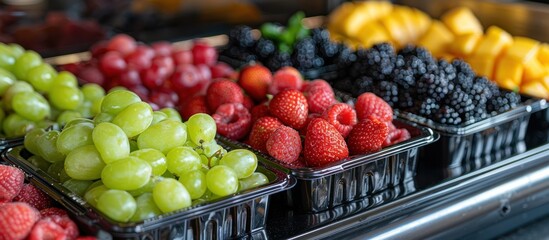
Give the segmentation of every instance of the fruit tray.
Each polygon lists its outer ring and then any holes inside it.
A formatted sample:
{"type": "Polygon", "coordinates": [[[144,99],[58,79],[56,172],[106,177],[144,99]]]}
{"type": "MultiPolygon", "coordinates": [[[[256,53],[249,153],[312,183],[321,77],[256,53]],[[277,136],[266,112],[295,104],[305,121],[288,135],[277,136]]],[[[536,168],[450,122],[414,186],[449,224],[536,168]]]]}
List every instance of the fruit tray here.
{"type": "Polygon", "coordinates": [[[257,169],[269,178],[269,184],[256,188],[240,192],[234,195],[221,198],[191,207],[135,223],[121,223],[110,220],[88,204],[81,198],[63,186],[49,175],[26,160],[32,155],[22,146],[18,146],[5,150],[1,157],[9,163],[22,169],[30,175],[41,189],[76,215],[78,223],[87,232],[108,232],[114,239],[221,239],[236,238],[260,234],[266,223],[270,195],[289,189],[295,185],[295,179],[279,170],[260,164],[257,169]]]}
{"type": "Polygon", "coordinates": [[[1,150],[22,144],[24,140],[24,137],[16,137],[14,138],[0,138],[0,150],[1,150]]]}
{"type": "MultiPolygon", "coordinates": [[[[292,175],[298,180],[296,186],[288,191],[285,197],[288,205],[299,211],[316,212],[331,209],[339,205],[368,197],[385,189],[412,181],[416,171],[418,149],[437,140],[439,135],[427,128],[395,119],[394,123],[397,128],[406,128],[410,133],[412,137],[405,141],[385,148],[375,153],[352,156],[345,160],[323,167],[312,168],[308,167],[297,167],[283,164],[264,154],[259,153],[268,164],[281,168],[292,175]]],[[[225,139],[220,139],[230,145],[251,148],[250,146],[225,139]]]]}

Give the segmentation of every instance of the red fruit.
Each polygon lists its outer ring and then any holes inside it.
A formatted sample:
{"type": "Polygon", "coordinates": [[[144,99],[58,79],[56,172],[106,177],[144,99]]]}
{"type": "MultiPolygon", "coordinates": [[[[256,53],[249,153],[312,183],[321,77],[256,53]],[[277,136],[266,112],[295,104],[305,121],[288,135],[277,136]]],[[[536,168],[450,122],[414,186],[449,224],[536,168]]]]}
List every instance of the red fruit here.
{"type": "Polygon", "coordinates": [[[273,117],[261,117],[255,122],[250,132],[249,141],[248,140],[249,145],[255,149],[263,152],[267,152],[266,146],[266,142],[270,136],[278,127],[282,126],[282,123],[277,119],[273,117]]]}
{"type": "Polygon", "coordinates": [[[97,238],[92,236],[80,236],[75,239],[77,240],[97,240],[97,238]]]}
{"type": "Polygon", "coordinates": [[[233,68],[227,64],[222,62],[218,62],[214,65],[209,67],[211,68],[210,69],[212,74],[212,79],[219,78],[230,78],[235,72],[233,68]]]}
{"type": "Polygon", "coordinates": [[[104,41],[102,41],[95,44],[91,47],[90,52],[93,58],[98,58],[100,57],[108,51],[107,48],[107,46],[108,42],[104,41]]]}
{"type": "Polygon", "coordinates": [[[172,92],[154,91],[150,93],[148,98],[149,102],[156,104],[159,108],[164,108],[168,107],[173,108],[178,101],[178,95],[172,92]]]}
{"type": "Polygon", "coordinates": [[[129,90],[135,93],[139,96],[142,101],[148,101],[149,97],[148,98],[149,92],[149,91],[145,86],[141,85],[134,85],[136,86],[127,87],[128,89],[129,90]]]}
{"type": "Polygon", "coordinates": [[[12,199],[18,195],[21,190],[23,186],[24,180],[24,173],[20,169],[13,167],[4,165],[0,165],[0,203],[8,202],[12,201],[12,199]]]}
{"type": "Polygon", "coordinates": [[[42,191],[34,186],[35,185],[28,184],[24,184],[21,190],[17,196],[12,200],[18,202],[23,202],[27,203],[38,210],[40,210],[51,207],[52,203],[52,201],[50,197],[42,191]]]}
{"type": "Polygon", "coordinates": [[[347,137],[347,141],[350,151],[353,155],[370,153],[378,151],[382,148],[382,144],[383,144],[388,135],[388,127],[386,123],[379,119],[373,116],[372,116],[361,121],[355,125],[347,137]]]}
{"type": "Polygon", "coordinates": [[[184,64],[177,67],[174,72],[169,79],[169,80],[175,91],[182,91],[188,89],[193,88],[199,84],[201,80],[201,76],[197,68],[193,65],[188,64],[184,64]]]}
{"type": "Polygon", "coordinates": [[[335,97],[333,90],[329,84],[325,81],[321,79],[317,79],[308,83],[306,87],[304,88],[303,93],[306,98],[309,105],[309,112],[318,113],[323,113],[325,110],[336,102],[335,97]]]}
{"type": "Polygon", "coordinates": [[[105,82],[105,78],[103,74],[97,67],[93,66],[88,66],[84,67],[79,71],[77,75],[79,79],[86,83],[95,83],[99,85],[104,86],[105,82]]]}
{"type": "Polygon", "coordinates": [[[163,73],[157,68],[152,68],[152,67],[142,71],[140,77],[141,77],[141,81],[144,86],[152,90],[152,89],[156,89],[160,87],[164,82],[164,78],[162,77],[163,73]]]}
{"type": "Polygon", "coordinates": [[[173,61],[171,57],[167,56],[157,56],[151,59],[151,68],[153,68],[157,70],[159,74],[160,78],[166,78],[170,76],[173,72],[175,70],[175,66],[173,61]]]}
{"type": "Polygon", "coordinates": [[[196,67],[202,80],[205,81],[210,81],[212,78],[212,74],[210,69],[209,66],[208,66],[204,64],[197,64],[196,67]]]}
{"type": "Polygon", "coordinates": [[[171,56],[171,55],[173,51],[173,47],[171,43],[166,41],[161,41],[150,44],[152,49],[153,49],[156,56],[171,56]]]}
{"type": "Polygon", "coordinates": [[[131,53],[135,50],[137,45],[135,39],[125,34],[119,34],[115,36],[107,43],[106,49],[110,51],[116,51],[122,54],[122,55],[126,55],[131,53]]]}
{"type": "Polygon", "coordinates": [[[214,111],[221,105],[227,103],[243,103],[243,94],[240,88],[236,83],[226,79],[222,79],[212,82],[207,90],[206,97],[206,101],[210,110],[214,111]]]}
{"type": "Polygon", "coordinates": [[[285,126],[280,126],[271,134],[266,143],[266,147],[267,151],[271,156],[280,161],[286,163],[292,163],[299,159],[298,158],[300,154],[302,149],[302,145],[300,136],[298,132],[292,128],[285,126]]]}
{"type": "Polygon", "coordinates": [[[317,167],[324,166],[330,163],[338,161],[348,157],[349,153],[345,140],[337,130],[337,129],[323,119],[319,118],[314,118],[307,128],[303,152],[305,161],[308,166],[317,167]]]}
{"type": "Polygon", "coordinates": [[[343,103],[337,103],[328,108],[323,114],[322,117],[324,119],[336,128],[341,134],[344,138],[347,136],[357,122],[356,112],[350,105],[343,103]]]}
{"type": "Polygon", "coordinates": [[[188,119],[189,118],[193,115],[197,113],[205,113],[209,114],[209,112],[206,104],[206,100],[205,96],[201,95],[193,97],[190,100],[183,104],[181,108],[181,114],[184,119],[188,119]]]}
{"type": "Polygon", "coordinates": [[[271,71],[267,68],[261,65],[256,64],[245,68],[241,71],[239,78],[238,83],[254,100],[259,101],[266,99],[267,92],[268,88],[272,81],[273,77],[271,71]]]}
{"type": "Polygon", "coordinates": [[[104,74],[111,77],[116,76],[125,71],[127,67],[127,65],[121,53],[113,51],[109,51],[102,56],[99,61],[99,68],[103,74],[104,74]]]}
{"type": "Polygon", "coordinates": [[[308,105],[306,99],[300,91],[296,90],[286,90],[274,96],[269,105],[269,110],[272,115],[276,117],[283,123],[295,129],[300,129],[305,124],[308,114],[308,105]]]}
{"type": "Polygon", "coordinates": [[[67,71],[72,73],[76,75],[81,69],[84,65],[81,63],[69,63],[60,66],[60,70],[67,71]]]}
{"type": "Polygon", "coordinates": [[[251,116],[248,110],[240,103],[225,103],[227,104],[220,105],[212,116],[216,123],[218,133],[230,139],[238,140],[244,137],[249,133],[251,125],[251,116]]]}
{"type": "Polygon", "coordinates": [[[68,213],[64,210],[59,208],[53,207],[49,207],[51,208],[47,208],[40,210],[41,219],[42,218],[44,218],[52,216],[67,217],[68,217],[68,213]]]}
{"type": "Polygon", "coordinates": [[[411,138],[411,136],[408,130],[403,128],[401,129],[399,129],[389,130],[389,132],[385,140],[382,145],[382,147],[385,147],[396,144],[403,141],[407,140],[411,138]]]}
{"type": "Polygon", "coordinates": [[[252,124],[254,124],[259,118],[267,116],[270,116],[269,109],[267,105],[265,104],[261,104],[254,106],[251,110],[252,124]]]}
{"type": "Polygon", "coordinates": [[[280,69],[274,73],[272,82],[269,87],[268,92],[273,95],[288,89],[292,89],[299,90],[302,88],[303,83],[303,79],[301,75],[298,70],[292,67],[288,66],[280,69]]]}
{"type": "Polygon", "coordinates": [[[33,227],[28,240],[60,239],[75,239],[78,237],[79,233],[77,225],[68,217],[50,216],[51,217],[46,217],[38,221],[34,227],[33,227]]]}
{"type": "Polygon", "coordinates": [[[0,206],[0,240],[4,240],[23,239],[27,236],[33,227],[34,224],[39,220],[40,216],[38,211],[31,206],[26,203],[16,202],[11,203],[5,203],[0,206]]]}
{"type": "Polygon", "coordinates": [[[192,48],[193,60],[194,65],[201,64],[205,64],[209,66],[210,66],[214,65],[217,61],[218,55],[216,49],[203,42],[195,42],[192,48]]]}
{"type": "Polygon", "coordinates": [[[136,70],[129,70],[120,74],[118,82],[120,85],[125,87],[128,88],[139,85],[142,83],[141,78],[138,71],[136,70]]]}
{"type": "Polygon", "coordinates": [[[191,51],[189,50],[175,50],[172,54],[172,58],[174,62],[176,65],[187,64],[193,64],[193,56],[191,51]]]}
{"type": "Polygon", "coordinates": [[[303,127],[299,129],[300,134],[302,135],[306,135],[307,130],[308,126],[313,119],[318,118],[322,118],[322,114],[316,113],[309,113],[307,117],[306,121],[303,127]]]}
{"type": "Polygon", "coordinates": [[[357,99],[355,104],[355,108],[359,122],[367,118],[371,115],[375,116],[380,120],[386,122],[391,122],[393,118],[393,111],[389,104],[387,103],[381,98],[372,93],[362,93],[357,99]]]}
{"type": "Polygon", "coordinates": [[[242,103],[246,109],[248,109],[250,112],[254,106],[254,102],[253,101],[248,95],[244,95],[243,97],[243,101],[242,103]]]}

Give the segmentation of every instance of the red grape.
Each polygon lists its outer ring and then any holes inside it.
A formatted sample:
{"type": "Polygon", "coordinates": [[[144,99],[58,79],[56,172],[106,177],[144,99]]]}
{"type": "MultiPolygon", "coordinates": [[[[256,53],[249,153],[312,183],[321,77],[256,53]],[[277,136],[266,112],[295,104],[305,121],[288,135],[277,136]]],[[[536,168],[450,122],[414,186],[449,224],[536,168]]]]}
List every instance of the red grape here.
{"type": "Polygon", "coordinates": [[[164,81],[164,79],[161,75],[158,68],[149,68],[144,70],[141,73],[141,81],[144,86],[150,89],[156,89],[162,85],[164,81]]]}
{"type": "Polygon", "coordinates": [[[97,67],[91,66],[88,66],[81,68],[77,76],[81,80],[86,83],[95,83],[102,86],[105,84],[105,78],[101,72],[97,67]]]}
{"type": "Polygon", "coordinates": [[[230,76],[235,72],[233,68],[227,64],[222,62],[219,62],[214,65],[210,67],[212,78],[212,79],[219,78],[225,78],[230,76]]]}
{"type": "Polygon", "coordinates": [[[95,45],[91,47],[90,51],[93,58],[99,58],[108,51],[107,48],[107,43],[106,41],[102,41],[95,44],[95,45]]]}
{"type": "Polygon", "coordinates": [[[158,107],[162,108],[171,107],[175,107],[175,103],[177,102],[177,95],[171,94],[173,93],[168,93],[160,91],[154,91],[149,94],[149,101],[158,105],[158,107]],[[175,102],[174,100],[175,97],[175,102]]]}
{"type": "Polygon", "coordinates": [[[117,52],[113,51],[109,51],[102,56],[99,62],[99,67],[100,69],[105,75],[110,77],[119,75],[121,73],[126,69],[127,65],[121,54],[117,52]]]}
{"type": "Polygon", "coordinates": [[[177,50],[173,52],[172,57],[176,65],[187,64],[193,64],[193,56],[191,51],[189,50],[177,50]]]}
{"type": "Polygon", "coordinates": [[[216,49],[209,45],[205,43],[201,42],[195,42],[195,43],[192,48],[193,59],[193,63],[197,65],[200,64],[205,64],[210,66],[215,64],[217,61],[218,55],[216,49]]]}
{"type": "Polygon", "coordinates": [[[120,74],[118,83],[122,86],[129,88],[135,86],[137,86],[141,84],[141,79],[138,71],[136,70],[131,69],[127,71],[120,74]]]}
{"type": "Polygon", "coordinates": [[[173,72],[175,67],[172,58],[168,56],[157,56],[152,59],[151,68],[155,68],[158,69],[158,73],[159,73],[161,78],[165,78],[170,76],[173,72]]]}
{"type": "Polygon", "coordinates": [[[157,56],[171,56],[173,49],[172,44],[166,41],[159,41],[161,42],[156,42],[151,44],[151,46],[157,56]]]}
{"type": "Polygon", "coordinates": [[[210,69],[207,65],[203,64],[198,64],[200,65],[196,65],[196,67],[199,73],[202,80],[207,81],[211,79],[212,79],[212,74],[210,69]]]}
{"type": "Polygon", "coordinates": [[[135,93],[144,101],[148,101],[148,97],[149,91],[145,86],[141,85],[134,85],[136,86],[127,87],[128,89],[129,90],[135,93]]]}
{"type": "Polygon", "coordinates": [[[148,52],[148,50],[138,48],[133,52],[126,56],[126,60],[129,68],[132,68],[138,70],[142,70],[150,67],[152,57],[154,54],[151,49],[148,49],[152,52],[148,52]]]}
{"type": "Polygon", "coordinates": [[[188,64],[178,66],[174,73],[171,75],[170,80],[171,84],[174,88],[174,90],[179,91],[184,89],[191,88],[198,84],[201,80],[201,76],[198,69],[195,66],[188,64]]]}
{"type": "Polygon", "coordinates": [[[108,42],[108,43],[106,47],[108,51],[116,51],[122,54],[123,55],[127,55],[131,53],[135,50],[137,45],[135,39],[125,34],[119,34],[115,36],[108,42]]]}

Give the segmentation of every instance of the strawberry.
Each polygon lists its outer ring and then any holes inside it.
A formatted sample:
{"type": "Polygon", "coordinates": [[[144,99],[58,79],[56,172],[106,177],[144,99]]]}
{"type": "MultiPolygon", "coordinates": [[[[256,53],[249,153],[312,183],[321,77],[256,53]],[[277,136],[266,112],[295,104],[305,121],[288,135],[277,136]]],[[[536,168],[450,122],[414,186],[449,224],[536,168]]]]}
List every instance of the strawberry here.
{"type": "Polygon", "coordinates": [[[330,163],[338,161],[348,157],[349,153],[345,140],[337,130],[336,128],[323,119],[319,118],[314,118],[308,126],[303,150],[305,161],[308,166],[317,167],[326,165],[330,163]]]}
{"type": "Polygon", "coordinates": [[[80,236],[75,239],[77,240],[97,240],[97,238],[92,236],[80,236]]]}
{"type": "Polygon", "coordinates": [[[274,73],[272,82],[269,87],[268,92],[273,95],[275,95],[284,90],[291,89],[300,90],[302,87],[304,81],[303,78],[297,69],[287,66],[280,69],[274,73]]]}
{"type": "Polygon", "coordinates": [[[389,132],[382,146],[382,147],[386,147],[403,141],[407,140],[411,138],[411,136],[408,130],[403,128],[399,129],[389,130],[389,132]]]}
{"type": "Polygon", "coordinates": [[[21,202],[25,202],[32,206],[38,210],[41,210],[46,208],[51,207],[52,203],[51,198],[45,193],[31,184],[24,184],[24,185],[19,193],[13,200],[14,201],[21,202]]]}
{"type": "Polygon", "coordinates": [[[206,101],[206,97],[201,95],[197,96],[193,96],[190,100],[183,104],[180,111],[183,118],[183,119],[187,119],[191,117],[193,115],[197,113],[205,113],[209,114],[210,112],[207,106],[206,101]]]}
{"type": "Polygon", "coordinates": [[[34,227],[33,227],[28,240],[56,239],[75,239],[78,237],[79,233],[77,225],[68,217],[50,216],[51,217],[46,217],[38,221],[34,227]]]}
{"type": "Polygon", "coordinates": [[[222,135],[226,137],[234,140],[238,140],[242,138],[248,134],[250,130],[251,124],[251,115],[247,109],[240,103],[227,103],[218,107],[216,111],[212,116],[216,123],[217,127],[217,132],[222,135]]]}
{"type": "Polygon", "coordinates": [[[39,220],[40,216],[38,211],[27,203],[15,202],[10,203],[5,203],[0,206],[0,240],[24,239],[31,231],[35,222],[39,220]]]}
{"type": "Polygon", "coordinates": [[[250,111],[251,111],[254,106],[254,102],[253,101],[248,95],[244,95],[243,97],[243,101],[242,103],[244,107],[250,111]]]}
{"type": "Polygon", "coordinates": [[[20,169],[13,167],[4,165],[0,165],[0,203],[13,201],[11,200],[18,195],[23,186],[24,180],[24,173],[20,169]]]}
{"type": "Polygon", "coordinates": [[[51,208],[47,208],[40,210],[40,214],[42,218],[48,217],[51,216],[57,216],[64,217],[62,216],[68,217],[68,215],[66,211],[62,209],[54,207],[49,207],[51,208]]]}
{"type": "Polygon", "coordinates": [[[279,127],[271,134],[266,143],[266,147],[267,151],[271,156],[280,161],[286,163],[291,163],[297,160],[301,152],[302,148],[301,139],[298,132],[292,128],[283,125],[279,127]]]}
{"type": "Polygon", "coordinates": [[[336,102],[335,97],[333,90],[329,84],[325,81],[321,79],[316,80],[312,81],[304,88],[303,93],[307,100],[309,107],[309,112],[316,113],[322,113],[329,107],[336,102]]]}
{"type": "Polygon", "coordinates": [[[393,118],[393,111],[389,104],[387,103],[381,98],[372,93],[362,93],[357,99],[355,104],[355,108],[359,122],[367,118],[371,115],[376,116],[380,120],[386,122],[391,122],[393,118]]]}
{"type": "Polygon", "coordinates": [[[266,100],[267,90],[272,81],[273,77],[271,71],[267,68],[259,64],[255,64],[247,67],[242,70],[239,77],[238,83],[254,100],[259,101],[266,100]]]}
{"type": "Polygon", "coordinates": [[[257,120],[254,124],[250,133],[249,140],[248,144],[255,149],[263,152],[267,152],[266,146],[266,142],[269,138],[272,133],[280,126],[283,124],[277,119],[273,117],[267,117],[262,117],[257,120]]]}
{"type": "Polygon", "coordinates": [[[302,135],[306,135],[307,130],[308,126],[313,119],[316,118],[321,118],[322,116],[321,114],[317,113],[309,113],[307,117],[306,121],[303,127],[299,129],[300,134],[302,135]]]}
{"type": "Polygon", "coordinates": [[[353,127],[357,122],[356,112],[350,105],[343,103],[337,103],[328,108],[323,114],[322,117],[324,119],[336,128],[341,134],[345,139],[353,127]]]}
{"type": "Polygon", "coordinates": [[[308,112],[308,105],[306,99],[300,91],[296,90],[284,90],[278,94],[273,97],[269,104],[269,110],[271,114],[279,119],[282,123],[295,129],[300,129],[305,123],[307,118],[308,112]]]}
{"type": "Polygon", "coordinates": [[[254,124],[259,118],[267,116],[270,116],[268,105],[264,104],[261,104],[254,106],[251,110],[252,124],[254,124]]]}
{"type": "Polygon", "coordinates": [[[221,79],[215,81],[211,83],[207,90],[206,97],[206,101],[207,105],[211,111],[216,111],[219,106],[226,103],[243,103],[243,94],[240,88],[236,83],[226,79],[221,79]]]}
{"type": "Polygon", "coordinates": [[[378,151],[382,148],[382,144],[383,144],[388,135],[388,127],[386,123],[372,115],[356,124],[348,135],[347,140],[350,152],[354,155],[370,153],[378,151]]]}

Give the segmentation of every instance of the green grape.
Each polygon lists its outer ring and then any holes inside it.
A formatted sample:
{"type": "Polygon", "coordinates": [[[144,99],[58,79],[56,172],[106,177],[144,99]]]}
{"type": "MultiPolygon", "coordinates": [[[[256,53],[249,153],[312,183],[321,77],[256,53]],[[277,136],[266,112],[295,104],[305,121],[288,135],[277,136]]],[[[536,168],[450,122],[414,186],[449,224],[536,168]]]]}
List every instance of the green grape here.
{"type": "Polygon", "coordinates": [[[12,108],[12,99],[15,94],[22,92],[33,92],[34,90],[30,84],[26,82],[20,81],[16,81],[7,89],[2,98],[3,103],[5,110],[11,110],[12,108]]]}
{"type": "Polygon", "coordinates": [[[80,124],[88,126],[93,128],[94,126],[94,121],[86,118],[76,118],[78,119],[74,119],[68,122],[64,125],[64,129],[66,129],[72,126],[76,125],[80,125],[80,124]]]}
{"type": "Polygon", "coordinates": [[[163,121],[156,124],[152,125],[137,137],[137,142],[140,149],[149,148],[153,148],[159,150],[165,154],[177,146],[182,146],[186,142],[187,138],[186,124],[171,119],[167,119],[163,121]]]}
{"type": "Polygon", "coordinates": [[[158,111],[153,111],[153,119],[151,123],[151,125],[155,124],[164,120],[168,118],[168,117],[165,113],[158,111]]]}
{"type": "Polygon", "coordinates": [[[152,169],[152,175],[157,176],[161,176],[167,169],[167,162],[166,157],[163,153],[158,150],[150,148],[144,148],[146,149],[142,149],[135,151],[131,152],[130,155],[131,156],[137,157],[145,161],[151,165],[152,169]]]}
{"type": "Polygon", "coordinates": [[[130,105],[125,108],[115,116],[112,122],[120,127],[126,134],[130,138],[138,135],[147,129],[150,125],[153,119],[153,112],[151,107],[148,103],[144,102],[138,102],[130,105]]]}
{"type": "Polygon", "coordinates": [[[199,199],[203,199],[202,200],[207,202],[208,201],[214,200],[220,198],[221,196],[216,195],[211,192],[210,190],[206,190],[206,191],[202,197],[199,199]]]}
{"type": "Polygon", "coordinates": [[[80,147],[88,145],[93,145],[92,135],[93,127],[86,123],[82,123],[80,124],[75,124],[65,128],[63,130],[60,134],[57,140],[56,146],[58,151],[63,154],[68,154],[72,151],[80,147]]]}
{"type": "Polygon", "coordinates": [[[114,92],[117,91],[129,91],[126,87],[120,86],[116,86],[114,87],[110,89],[109,89],[108,93],[114,92]]]}
{"type": "Polygon", "coordinates": [[[179,178],[179,182],[181,182],[185,187],[193,200],[196,199],[200,198],[206,191],[207,187],[206,182],[206,174],[201,170],[195,170],[186,173],[179,178]]]}
{"type": "Polygon", "coordinates": [[[139,150],[136,139],[131,139],[129,140],[130,148],[130,153],[135,151],[139,150]]]}
{"type": "Polygon", "coordinates": [[[152,193],[152,191],[157,182],[164,178],[160,177],[157,177],[151,176],[148,182],[143,186],[135,190],[129,190],[128,193],[135,197],[139,196],[145,193],[152,193]]]}
{"type": "Polygon", "coordinates": [[[39,152],[42,157],[47,161],[52,162],[52,163],[62,161],[65,159],[65,155],[61,153],[57,150],[57,140],[61,132],[54,130],[45,133],[40,136],[36,139],[37,144],[39,147],[39,152]]]}
{"type": "Polygon", "coordinates": [[[15,57],[19,57],[25,53],[25,49],[21,46],[19,44],[13,43],[11,43],[7,45],[10,47],[11,51],[11,52],[15,57]]]}
{"type": "Polygon", "coordinates": [[[27,150],[31,153],[35,155],[40,155],[39,149],[41,148],[37,145],[36,139],[47,132],[44,129],[40,128],[35,128],[31,130],[25,135],[24,141],[24,145],[27,150]]]}
{"type": "Polygon", "coordinates": [[[78,113],[82,116],[86,118],[90,118],[94,116],[92,108],[93,108],[93,103],[90,101],[84,100],[80,106],[77,110],[78,113]]]}
{"type": "Polygon", "coordinates": [[[56,86],[51,88],[49,92],[49,99],[52,105],[57,108],[61,110],[76,110],[82,104],[84,99],[82,92],[78,88],[62,85],[60,86],[56,86]]]}
{"type": "Polygon", "coordinates": [[[226,153],[226,151],[222,146],[218,145],[216,141],[214,140],[210,141],[212,142],[206,142],[202,144],[202,153],[207,156],[210,157],[211,157],[217,154],[222,155],[225,153],[226,153]]]}
{"type": "Polygon", "coordinates": [[[34,155],[30,157],[26,160],[38,168],[45,172],[47,172],[47,171],[50,166],[52,164],[46,161],[41,157],[36,155],[34,155]]]}
{"type": "Polygon", "coordinates": [[[239,190],[245,190],[250,189],[270,183],[268,177],[262,173],[258,172],[254,172],[252,175],[246,178],[240,180],[239,185],[239,190]]]}
{"type": "Polygon", "coordinates": [[[100,197],[105,191],[109,190],[107,187],[101,184],[98,186],[96,186],[86,191],[86,192],[84,195],[84,199],[91,205],[95,207],[97,207],[97,201],[100,197]]]}
{"type": "Polygon", "coordinates": [[[102,122],[95,127],[92,132],[92,139],[104,162],[108,164],[117,160],[128,156],[130,152],[129,140],[126,135],[121,128],[114,124],[106,122],[102,122]]]}
{"type": "Polygon", "coordinates": [[[167,171],[160,177],[167,178],[176,178],[176,176],[172,173],[168,171],[167,171]]]}
{"type": "Polygon", "coordinates": [[[71,73],[67,71],[61,71],[53,78],[51,86],[55,87],[66,86],[72,88],[77,88],[78,86],[78,82],[76,76],[75,76],[71,73]]]}
{"type": "Polygon", "coordinates": [[[32,121],[39,121],[44,119],[49,116],[50,112],[50,107],[46,99],[40,94],[36,92],[21,92],[14,95],[12,99],[12,107],[15,112],[24,117],[32,121]]]}
{"type": "Polygon", "coordinates": [[[166,178],[159,182],[155,185],[152,192],[154,201],[160,210],[164,213],[170,212],[181,209],[191,206],[191,198],[188,192],[182,184],[176,180],[170,178],[166,178]]]}
{"type": "Polygon", "coordinates": [[[27,119],[22,117],[16,113],[12,113],[6,117],[2,123],[3,129],[6,136],[7,137],[17,137],[24,136],[27,132],[35,127],[35,123],[27,119]]]}
{"type": "Polygon", "coordinates": [[[224,165],[218,165],[213,167],[207,172],[206,177],[206,181],[208,189],[214,194],[221,197],[229,195],[237,192],[239,184],[237,174],[233,169],[224,165]]]}
{"type": "Polygon", "coordinates": [[[110,218],[116,221],[121,222],[128,222],[135,213],[137,207],[135,199],[128,193],[126,191],[110,189],[103,192],[97,201],[96,205],[97,209],[110,218]]]}
{"type": "Polygon", "coordinates": [[[11,71],[15,62],[17,56],[14,55],[12,48],[2,43],[0,45],[0,68],[2,68],[11,71]]]}
{"type": "Polygon", "coordinates": [[[101,174],[101,178],[105,186],[106,186],[112,189],[129,190],[133,190],[138,189],[144,186],[149,180],[152,172],[152,168],[147,162],[136,157],[129,156],[108,164],[104,168],[101,174]]]}
{"type": "Polygon", "coordinates": [[[3,96],[9,87],[13,85],[16,81],[16,79],[14,75],[10,72],[4,69],[0,68],[0,96],[3,96]]]}
{"type": "Polygon", "coordinates": [[[75,119],[81,119],[83,116],[79,112],[75,111],[66,110],[66,111],[61,112],[57,118],[57,123],[61,125],[61,126],[65,125],[69,122],[75,119]]]}
{"type": "Polygon", "coordinates": [[[162,211],[156,206],[152,193],[146,193],[136,198],[136,201],[137,209],[135,213],[130,220],[130,221],[135,222],[137,222],[154,217],[162,214],[162,211]]]}
{"type": "Polygon", "coordinates": [[[195,144],[199,145],[205,142],[210,142],[214,140],[216,133],[216,124],[214,120],[210,115],[202,113],[198,113],[190,117],[186,123],[189,137],[195,144]]]}
{"type": "Polygon", "coordinates": [[[63,182],[63,184],[62,185],[71,191],[79,196],[84,196],[85,193],[88,188],[93,182],[89,180],[84,180],[68,179],[67,181],[63,182]]]}
{"type": "Polygon", "coordinates": [[[101,174],[105,164],[102,160],[100,155],[98,151],[96,150],[94,145],[85,145],[87,146],[82,146],[70,151],[65,160],[64,168],[66,173],[72,178],[78,180],[95,180],[101,178],[101,174]]]}
{"type": "Polygon", "coordinates": [[[103,99],[101,105],[101,112],[110,114],[114,116],[120,112],[125,108],[130,105],[134,103],[141,102],[139,96],[132,92],[125,90],[117,90],[108,93],[103,99]]]}
{"type": "Polygon", "coordinates": [[[97,180],[95,181],[90,185],[86,191],[88,191],[94,188],[99,186],[103,186],[104,185],[101,180],[97,180]]]}
{"type": "Polygon", "coordinates": [[[94,121],[96,125],[97,124],[105,122],[111,122],[113,119],[115,117],[110,114],[101,112],[94,117],[94,121]]]}
{"type": "Polygon", "coordinates": [[[43,63],[33,68],[28,72],[27,77],[28,82],[38,91],[45,92],[49,91],[52,85],[54,79],[57,75],[57,71],[49,64],[43,63]]]}
{"type": "Polygon", "coordinates": [[[178,111],[173,108],[163,108],[158,111],[165,113],[166,114],[168,118],[178,121],[182,122],[182,118],[178,111]]]}
{"type": "Polygon", "coordinates": [[[66,173],[64,170],[64,161],[59,161],[61,162],[56,162],[50,165],[50,166],[47,171],[48,174],[53,178],[60,182],[64,182],[70,179],[70,178],[66,173]]]}
{"type": "Polygon", "coordinates": [[[223,156],[219,162],[219,164],[227,166],[233,169],[236,173],[239,179],[247,178],[256,170],[258,162],[256,155],[252,152],[248,150],[244,149],[236,149],[229,152],[223,156]]]}
{"type": "Polygon", "coordinates": [[[12,69],[15,76],[20,80],[27,80],[27,75],[30,69],[31,69],[41,64],[42,64],[42,60],[41,56],[37,53],[31,50],[28,50],[16,59],[12,69]]]}
{"type": "Polygon", "coordinates": [[[105,95],[105,91],[100,85],[93,83],[85,83],[81,88],[81,92],[82,90],[85,99],[90,101],[103,98],[105,95]]]}
{"type": "Polygon", "coordinates": [[[93,116],[96,116],[101,113],[101,106],[103,98],[99,98],[99,99],[90,100],[92,101],[91,111],[91,115],[93,116]]]}
{"type": "Polygon", "coordinates": [[[201,160],[199,154],[195,152],[192,148],[188,147],[181,146],[173,148],[166,156],[168,170],[175,175],[180,176],[185,174],[190,171],[197,170],[201,169],[202,165],[201,160]]]}

